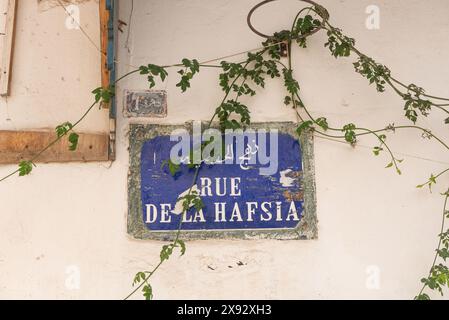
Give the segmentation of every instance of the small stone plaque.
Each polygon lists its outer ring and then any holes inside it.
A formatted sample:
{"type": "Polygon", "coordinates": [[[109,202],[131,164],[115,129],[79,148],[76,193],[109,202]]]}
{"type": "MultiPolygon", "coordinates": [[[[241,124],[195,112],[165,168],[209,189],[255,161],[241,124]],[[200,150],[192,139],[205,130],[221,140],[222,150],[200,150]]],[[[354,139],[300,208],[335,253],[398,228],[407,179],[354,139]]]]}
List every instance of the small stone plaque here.
{"type": "Polygon", "coordinates": [[[124,112],[125,116],[130,117],[145,117],[149,118],[153,117],[158,118],[162,118],[167,116],[167,96],[166,91],[152,90],[147,90],[145,91],[125,91],[125,103],[124,112]]]}

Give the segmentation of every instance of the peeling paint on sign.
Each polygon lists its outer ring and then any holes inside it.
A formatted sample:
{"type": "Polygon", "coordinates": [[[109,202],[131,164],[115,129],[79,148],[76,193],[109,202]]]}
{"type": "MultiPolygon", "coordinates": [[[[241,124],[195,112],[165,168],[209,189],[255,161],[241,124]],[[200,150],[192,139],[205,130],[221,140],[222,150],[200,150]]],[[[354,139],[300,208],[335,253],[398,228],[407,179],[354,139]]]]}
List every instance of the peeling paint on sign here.
{"type": "MultiPolygon", "coordinates": [[[[130,134],[130,158],[128,231],[134,238],[165,240],[172,239],[178,228],[181,219],[183,219],[182,232],[184,239],[234,238],[251,239],[269,238],[276,239],[317,239],[317,222],[315,208],[315,195],[312,136],[306,134],[299,142],[296,137],[294,124],[290,123],[253,124],[250,129],[277,129],[279,133],[278,142],[279,146],[278,169],[274,175],[261,175],[256,164],[244,170],[240,163],[206,165],[202,166],[195,187],[202,199],[205,207],[198,212],[193,208],[182,216],[182,208],[177,201],[179,196],[188,191],[195,171],[184,166],[174,178],[169,174],[168,169],[161,168],[162,162],[170,157],[170,151],[175,142],[170,141],[170,133],[182,126],[152,125],[131,125],[130,134]]],[[[190,124],[185,124],[191,131],[190,124]]]]}

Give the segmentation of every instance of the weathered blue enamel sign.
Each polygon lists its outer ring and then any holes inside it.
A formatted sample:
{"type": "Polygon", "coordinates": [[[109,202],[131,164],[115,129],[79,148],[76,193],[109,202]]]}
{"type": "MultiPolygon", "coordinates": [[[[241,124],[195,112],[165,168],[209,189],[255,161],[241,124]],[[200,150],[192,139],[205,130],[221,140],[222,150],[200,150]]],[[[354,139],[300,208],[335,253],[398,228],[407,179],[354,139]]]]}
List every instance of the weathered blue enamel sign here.
{"type": "Polygon", "coordinates": [[[170,239],[177,230],[182,220],[182,228],[185,238],[197,239],[212,238],[249,238],[308,239],[317,237],[315,209],[312,152],[310,136],[298,141],[292,124],[261,124],[253,126],[257,132],[257,127],[267,129],[254,135],[254,139],[243,139],[244,143],[243,147],[238,147],[239,137],[235,136],[226,140],[227,160],[206,162],[201,167],[193,189],[201,198],[204,206],[200,211],[193,207],[184,214],[179,197],[188,193],[195,175],[195,169],[182,165],[179,172],[173,177],[163,162],[169,159],[177,142],[170,139],[170,134],[179,127],[170,126],[136,125],[131,126],[130,142],[131,164],[129,187],[130,208],[128,226],[129,231],[134,237],[142,239],[170,239]]]}

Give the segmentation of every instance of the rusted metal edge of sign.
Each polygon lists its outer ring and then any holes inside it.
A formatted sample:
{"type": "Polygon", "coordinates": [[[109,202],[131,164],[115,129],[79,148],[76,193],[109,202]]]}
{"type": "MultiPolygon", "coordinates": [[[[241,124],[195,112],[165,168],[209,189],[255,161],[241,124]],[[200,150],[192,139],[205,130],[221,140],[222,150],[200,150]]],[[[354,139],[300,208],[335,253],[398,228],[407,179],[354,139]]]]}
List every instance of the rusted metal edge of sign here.
{"type": "MultiPolygon", "coordinates": [[[[300,221],[293,228],[274,228],[215,230],[181,230],[181,239],[186,240],[231,239],[255,240],[260,239],[291,240],[310,240],[318,238],[318,222],[316,212],[316,200],[314,170],[313,133],[305,133],[299,140],[301,155],[298,154],[298,161],[301,161],[301,191],[298,187],[297,193],[301,193],[302,209],[300,221]]],[[[142,167],[142,152],[147,142],[162,136],[169,136],[174,130],[183,128],[192,133],[192,122],[182,125],[134,124],[130,125],[129,139],[130,165],[128,176],[128,212],[127,227],[128,233],[132,238],[140,240],[153,240],[168,241],[173,240],[176,235],[176,230],[166,231],[162,230],[156,231],[150,230],[144,220],[144,211],[142,199],[142,185],[147,185],[147,181],[142,183],[141,173],[142,167]]],[[[276,129],[281,134],[289,136],[297,142],[296,124],[289,122],[281,122],[277,123],[259,123],[251,125],[251,129],[276,129]]],[[[280,153],[287,154],[293,150],[278,149],[280,153]]],[[[286,195],[286,197],[295,197],[294,192],[286,195]]]]}

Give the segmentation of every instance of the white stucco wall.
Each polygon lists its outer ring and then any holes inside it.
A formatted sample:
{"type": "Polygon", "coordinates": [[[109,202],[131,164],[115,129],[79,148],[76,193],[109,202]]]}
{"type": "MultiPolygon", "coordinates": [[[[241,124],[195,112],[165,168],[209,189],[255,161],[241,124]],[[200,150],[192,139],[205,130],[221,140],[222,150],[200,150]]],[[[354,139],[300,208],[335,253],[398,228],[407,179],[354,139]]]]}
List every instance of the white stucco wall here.
{"type": "MultiPolygon", "coordinates": [[[[187,253],[183,258],[174,257],[159,270],[152,281],[156,299],[195,298],[219,299],[264,298],[302,299],[313,298],[413,298],[420,286],[419,279],[427,273],[433,258],[441,216],[442,198],[438,193],[449,180],[445,176],[433,194],[414,188],[433,172],[439,172],[449,164],[447,153],[437,143],[424,141],[418,132],[402,131],[389,138],[391,145],[403,162],[402,177],[384,168],[389,158],[372,156],[371,147],[378,144],[373,138],[361,138],[359,148],[316,138],[315,153],[319,227],[319,241],[201,241],[188,243],[187,253]],[[380,289],[374,290],[365,286],[372,266],[380,270],[380,289]]],[[[131,240],[126,234],[128,152],[127,133],[129,120],[118,114],[117,159],[114,163],[41,165],[27,178],[14,178],[0,184],[0,298],[121,299],[129,293],[133,276],[138,271],[151,269],[158,262],[161,242],[131,240]],[[80,269],[80,290],[68,290],[66,282],[71,265],[80,269]]],[[[65,29],[65,13],[59,8],[40,10],[35,1],[20,1],[19,8],[11,97],[0,101],[0,129],[34,129],[52,127],[64,121],[76,119],[90,101],[90,91],[99,85],[99,53],[79,31],[65,29]]],[[[435,95],[448,96],[449,62],[447,58],[449,26],[447,18],[449,3],[444,0],[421,1],[417,0],[376,1],[358,0],[321,0],[331,13],[331,22],[356,39],[360,49],[391,68],[398,78],[421,85],[435,95]],[[366,6],[377,4],[381,10],[381,30],[368,30],[365,26],[366,6]]],[[[130,70],[127,65],[178,63],[183,57],[207,60],[259,47],[261,39],[246,27],[246,14],[258,1],[191,0],[135,1],[128,50],[125,46],[126,32],[119,37],[118,76],[130,70]]],[[[351,59],[334,60],[323,46],[326,35],[320,34],[312,38],[307,49],[293,52],[296,75],[301,85],[303,98],[315,116],[326,116],[334,126],[352,122],[364,127],[381,128],[390,123],[408,123],[403,117],[402,101],[390,90],[380,95],[354,72],[351,59]]],[[[168,91],[168,118],[153,121],[161,123],[182,123],[188,120],[209,120],[221,96],[216,70],[202,70],[186,94],[180,94],[174,69],[167,83],[157,87],[168,91]]],[[[284,90],[279,80],[267,83],[267,89],[245,101],[252,113],[253,121],[294,120],[294,113],[283,105],[284,90]]],[[[287,28],[300,5],[295,1],[284,1],[270,5],[257,12],[253,23],[268,33],[287,28]]],[[[94,39],[98,39],[98,9],[95,0],[81,4],[81,23],[94,39]]],[[[107,127],[107,110],[95,110],[82,125],[84,131],[105,131],[107,127]]],[[[146,89],[145,78],[136,75],[121,83],[118,89],[118,109],[122,109],[122,92],[126,89],[146,89]]],[[[441,125],[441,113],[435,113],[420,123],[447,140],[447,127],[441,125]]],[[[121,0],[118,18],[128,22],[131,1],[121,0]]],[[[14,166],[0,167],[0,176],[7,174],[14,166]]]]}

